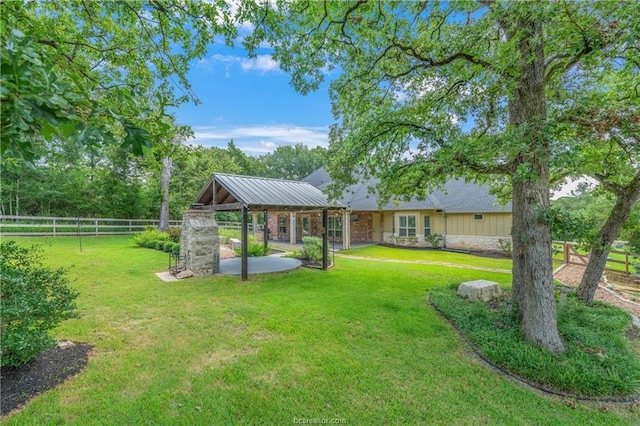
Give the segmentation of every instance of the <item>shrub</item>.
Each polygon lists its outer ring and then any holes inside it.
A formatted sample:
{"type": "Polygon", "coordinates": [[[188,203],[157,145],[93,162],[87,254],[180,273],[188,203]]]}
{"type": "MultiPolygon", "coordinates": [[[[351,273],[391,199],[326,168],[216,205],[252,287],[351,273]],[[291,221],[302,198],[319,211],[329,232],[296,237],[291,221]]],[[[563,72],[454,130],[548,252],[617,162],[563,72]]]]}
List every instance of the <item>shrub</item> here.
{"type": "Polygon", "coordinates": [[[322,239],[318,237],[307,236],[302,238],[303,245],[300,251],[300,257],[316,262],[322,259],[322,239]]]}
{"type": "Polygon", "coordinates": [[[179,243],[175,243],[172,249],[172,253],[177,254],[181,253],[180,252],[180,245],[179,243]]]}
{"type": "Polygon", "coordinates": [[[134,236],[134,243],[141,247],[149,247],[148,242],[153,241],[168,241],[170,238],[169,234],[163,232],[153,228],[149,228],[134,236]]]}
{"type": "MultiPolygon", "coordinates": [[[[248,257],[255,257],[268,255],[271,251],[271,247],[267,247],[266,251],[265,251],[263,243],[259,243],[249,242],[248,247],[247,253],[248,257]]],[[[241,248],[237,248],[235,251],[238,256],[241,256],[242,252],[241,248]]]]}
{"type": "Polygon", "coordinates": [[[500,248],[503,253],[508,257],[512,257],[512,246],[510,241],[509,240],[499,239],[498,242],[500,248]]]}
{"type": "Polygon", "coordinates": [[[166,252],[172,252],[173,248],[173,247],[176,243],[172,241],[165,241],[162,246],[162,250],[166,252]]]}
{"type": "Polygon", "coordinates": [[[159,241],[155,241],[154,248],[158,250],[163,250],[164,246],[164,245],[166,241],[160,240],[159,241]]]}
{"type": "Polygon", "coordinates": [[[562,354],[554,354],[525,340],[520,330],[519,316],[508,298],[497,304],[487,304],[465,300],[456,295],[457,284],[449,287],[435,288],[430,293],[430,300],[490,361],[517,376],[523,377],[544,387],[580,395],[597,396],[627,396],[637,392],[640,384],[640,363],[624,335],[631,323],[631,317],[626,311],[599,302],[590,307],[580,302],[570,294],[564,303],[558,307],[558,328],[567,349],[562,354]]]}
{"type": "Polygon", "coordinates": [[[175,243],[179,243],[180,241],[181,233],[181,229],[177,227],[170,227],[168,228],[167,228],[166,232],[169,236],[170,240],[175,243]]]}
{"type": "Polygon", "coordinates": [[[443,238],[442,234],[433,233],[425,236],[425,241],[429,243],[431,247],[435,249],[440,248],[443,238]]]}
{"type": "Polygon", "coordinates": [[[78,317],[74,301],[78,293],[69,288],[65,269],[51,269],[42,265],[42,254],[36,246],[29,248],[20,247],[13,241],[0,243],[0,279],[2,283],[1,295],[2,307],[0,314],[2,333],[0,339],[0,366],[16,366],[26,363],[39,353],[53,346],[55,342],[49,334],[62,320],[78,317]]]}

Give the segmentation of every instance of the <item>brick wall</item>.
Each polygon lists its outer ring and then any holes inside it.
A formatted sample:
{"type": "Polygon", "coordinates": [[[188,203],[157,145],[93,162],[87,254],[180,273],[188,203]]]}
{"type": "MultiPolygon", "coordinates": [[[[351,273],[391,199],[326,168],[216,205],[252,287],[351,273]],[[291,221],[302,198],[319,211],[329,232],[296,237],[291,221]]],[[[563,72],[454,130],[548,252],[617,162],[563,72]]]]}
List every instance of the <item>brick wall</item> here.
{"type": "Polygon", "coordinates": [[[364,242],[368,242],[372,241],[373,237],[372,226],[373,228],[373,214],[370,212],[355,212],[351,215],[357,215],[358,220],[351,220],[350,224],[351,230],[351,242],[354,243],[364,242]]]}

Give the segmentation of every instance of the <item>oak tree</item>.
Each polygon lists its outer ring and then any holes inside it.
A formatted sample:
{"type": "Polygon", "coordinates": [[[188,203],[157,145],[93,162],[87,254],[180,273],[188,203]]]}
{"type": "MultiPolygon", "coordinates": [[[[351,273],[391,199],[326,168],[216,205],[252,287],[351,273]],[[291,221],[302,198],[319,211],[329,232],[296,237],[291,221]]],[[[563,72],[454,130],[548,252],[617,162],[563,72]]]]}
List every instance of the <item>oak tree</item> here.
{"type": "MultiPolygon", "coordinates": [[[[386,197],[425,196],[427,191],[454,176],[510,184],[513,209],[513,265],[512,300],[519,309],[522,331],[530,341],[556,353],[565,349],[558,333],[553,289],[549,209],[550,167],[556,144],[554,132],[556,96],[572,96],[565,83],[580,67],[609,61],[633,29],[634,2],[505,2],[488,0],[482,1],[383,2],[379,1],[319,2],[310,1],[245,3],[241,17],[252,21],[256,28],[245,44],[250,50],[266,39],[275,49],[274,57],[292,76],[292,84],[302,93],[319,88],[320,81],[331,77],[330,93],[336,122],[330,133],[329,169],[339,191],[362,175],[380,178],[379,192],[386,197]]],[[[589,79],[595,78],[597,66],[593,66],[589,79]]]]}

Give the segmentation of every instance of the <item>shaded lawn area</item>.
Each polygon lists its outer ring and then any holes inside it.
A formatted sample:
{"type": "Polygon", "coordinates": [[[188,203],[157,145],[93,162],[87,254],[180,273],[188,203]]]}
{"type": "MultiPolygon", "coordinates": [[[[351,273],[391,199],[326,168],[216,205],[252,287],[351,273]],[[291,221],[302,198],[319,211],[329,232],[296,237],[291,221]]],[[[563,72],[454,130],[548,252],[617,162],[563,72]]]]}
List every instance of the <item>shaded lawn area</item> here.
{"type": "Polygon", "coordinates": [[[437,266],[381,263],[336,258],[336,266],[327,272],[302,268],[291,273],[252,277],[242,284],[237,277],[210,277],[171,283],[161,282],[153,273],[167,268],[167,254],[135,247],[126,236],[83,238],[83,253],[79,253],[77,239],[60,237],[55,239],[16,238],[20,243],[51,242],[44,248],[52,265],[77,264],[70,274],[80,294],[78,305],[83,317],[65,322],[57,331],[58,338],[87,342],[97,346],[83,373],[33,400],[23,410],[7,419],[5,424],[131,424],[136,423],[169,424],[290,423],[299,418],[345,419],[348,424],[625,424],[640,421],[637,411],[621,408],[606,412],[587,406],[565,406],[562,402],[544,398],[497,375],[467,355],[457,335],[426,301],[428,290],[454,282],[483,278],[509,285],[510,275],[437,266]]]}
{"type": "Polygon", "coordinates": [[[398,248],[378,245],[368,246],[339,252],[342,254],[383,259],[391,259],[407,261],[417,261],[438,262],[489,268],[511,270],[512,264],[512,260],[507,258],[493,258],[461,253],[439,250],[423,249],[425,250],[396,247],[398,248]]]}

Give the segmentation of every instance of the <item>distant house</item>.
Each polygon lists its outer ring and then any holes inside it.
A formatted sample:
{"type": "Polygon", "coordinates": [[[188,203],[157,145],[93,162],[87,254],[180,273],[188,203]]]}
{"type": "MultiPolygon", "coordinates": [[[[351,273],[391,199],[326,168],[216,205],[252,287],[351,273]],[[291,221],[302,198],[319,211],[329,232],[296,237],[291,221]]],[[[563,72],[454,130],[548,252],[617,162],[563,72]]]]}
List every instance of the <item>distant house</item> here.
{"type": "MultiPolygon", "coordinates": [[[[500,205],[495,196],[490,194],[487,186],[451,179],[445,184],[444,191],[436,190],[430,193],[425,200],[415,200],[398,204],[390,203],[379,208],[377,195],[369,193],[368,187],[374,185],[375,181],[363,182],[349,187],[338,202],[347,207],[347,211],[328,217],[328,237],[349,248],[352,243],[370,242],[408,246],[430,246],[434,238],[440,237],[440,247],[477,250],[499,249],[499,240],[510,240],[512,222],[511,203],[500,205]]],[[[320,235],[321,229],[319,215],[315,212],[271,211],[268,223],[271,238],[294,242],[306,235],[320,235]]],[[[321,190],[331,183],[331,178],[325,169],[321,168],[302,180],[321,190]]]]}

